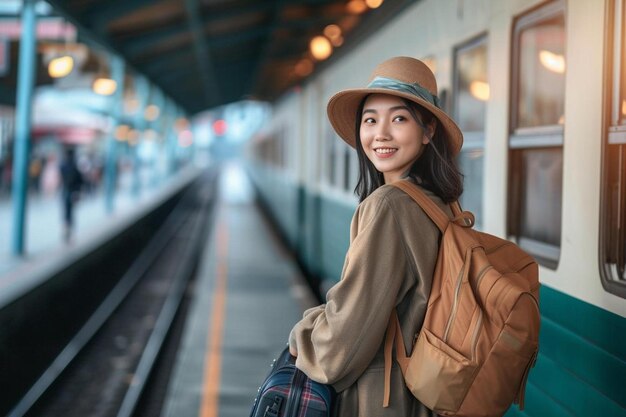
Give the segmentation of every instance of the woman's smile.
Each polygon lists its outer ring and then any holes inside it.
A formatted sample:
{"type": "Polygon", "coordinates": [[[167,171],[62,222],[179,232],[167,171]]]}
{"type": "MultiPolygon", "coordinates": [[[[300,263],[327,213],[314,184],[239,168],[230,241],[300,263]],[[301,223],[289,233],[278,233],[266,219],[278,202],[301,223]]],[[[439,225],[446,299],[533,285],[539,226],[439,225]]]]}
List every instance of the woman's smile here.
{"type": "Polygon", "coordinates": [[[397,148],[392,148],[384,147],[382,148],[375,148],[374,151],[375,151],[377,156],[381,158],[389,158],[393,156],[397,150],[397,148]]]}
{"type": "Polygon", "coordinates": [[[381,94],[373,94],[367,98],[364,104],[359,132],[363,148],[367,157],[379,172],[383,173],[386,184],[400,179],[420,156],[424,145],[428,143],[429,139],[424,130],[422,124],[410,110],[402,99],[396,96],[381,94]]]}

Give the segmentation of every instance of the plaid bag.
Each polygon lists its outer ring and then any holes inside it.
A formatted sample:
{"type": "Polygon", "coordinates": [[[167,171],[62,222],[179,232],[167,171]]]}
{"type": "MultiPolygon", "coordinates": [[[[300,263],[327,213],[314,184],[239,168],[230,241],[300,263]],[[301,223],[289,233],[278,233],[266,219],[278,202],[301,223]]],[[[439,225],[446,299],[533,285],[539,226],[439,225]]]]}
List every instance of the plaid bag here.
{"type": "Polygon", "coordinates": [[[295,367],[295,359],[286,348],[274,362],[270,373],[259,390],[252,409],[251,417],[331,417],[335,393],[331,386],[318,383],[309,379],[304,373],[295,367]]]}

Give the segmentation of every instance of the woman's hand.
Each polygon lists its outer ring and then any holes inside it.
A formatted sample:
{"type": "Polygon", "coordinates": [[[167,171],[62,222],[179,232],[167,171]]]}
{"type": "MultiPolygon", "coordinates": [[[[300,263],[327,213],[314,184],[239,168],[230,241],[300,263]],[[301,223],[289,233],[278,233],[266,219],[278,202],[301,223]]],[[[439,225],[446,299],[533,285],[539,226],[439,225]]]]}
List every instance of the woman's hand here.
{"type": "Polygon", "coordinates": [[[289,351],[292,356],[296,357],[298,356],[297,345],[295,336],[294,332],[294,328],[290,333],[288,343],[287,343],[289,347],[289,351]]]}

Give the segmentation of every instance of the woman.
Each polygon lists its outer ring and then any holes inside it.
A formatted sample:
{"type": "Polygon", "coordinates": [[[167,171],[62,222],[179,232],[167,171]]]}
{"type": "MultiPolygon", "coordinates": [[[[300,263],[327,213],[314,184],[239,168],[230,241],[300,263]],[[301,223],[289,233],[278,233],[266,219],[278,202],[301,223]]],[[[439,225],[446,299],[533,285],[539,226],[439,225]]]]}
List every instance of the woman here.
{"type": "Polygon", "coordinates": [[[327,110],[331,124],[342,139],[357,150],[360,168],[359,180],[355,192],[360,196],[360,203],[352,219],[350,246],[346,257],[341,279],[327,294],[327,303],[306,311],[301,321],[294,326],[290,336],[290,351],[297,357],[296,366],[314,380],[333,385],[339,394],[338,416],[380,417],[389,416],[429,416],[434,414],[415,399],[405,386],[400,370],[395,363],[392,369],[389,406],[383,408],[384,378],[384,359],[383,348],[386,328],[393,309],[397,307],[407,351],[411,351],[413,341],[423,322],[438,250],[440,232],[418,205],[404,192],[388,184],[401,179],[407,179],[419,185],[442,209],[451,214],[448,204],[457,200],[462,191],[462,178],[453,159],[462,146],[462,134],[454,122],[439,108],[436,82],[433,74],[423,62],[409,57],[395,57],[377,66],[367,88],[341,91],[330,99],[327,110]]]}

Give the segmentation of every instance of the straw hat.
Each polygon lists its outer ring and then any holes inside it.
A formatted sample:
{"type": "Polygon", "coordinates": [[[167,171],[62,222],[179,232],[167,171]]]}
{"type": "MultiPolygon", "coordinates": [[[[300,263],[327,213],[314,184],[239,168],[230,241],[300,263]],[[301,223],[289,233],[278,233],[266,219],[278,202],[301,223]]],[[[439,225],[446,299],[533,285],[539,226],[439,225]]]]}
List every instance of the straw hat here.
{"type": "Polygon", "coordinates": [[[332,96],[328,103],[327,112],[331,124],[339,136],[352,147],[356,146],[355,130],[357,109],[364,98],[370,94],[379,93],[392,95],[407,99],[430,111],[439,121],[439,129],[443,129],[453,155],[459,154],[463,141],[462,133],[454,121],[439,107],[438,92],[435,78],[432,72],[423,62],[411,57],[396,57],[385,61],[377,66],[373,72],[367,87],[341,91],[332,96]]]}

